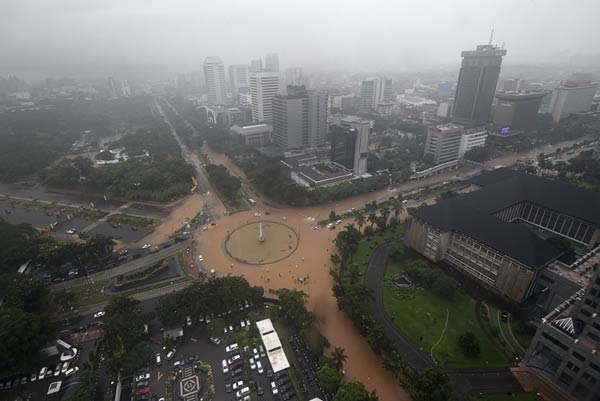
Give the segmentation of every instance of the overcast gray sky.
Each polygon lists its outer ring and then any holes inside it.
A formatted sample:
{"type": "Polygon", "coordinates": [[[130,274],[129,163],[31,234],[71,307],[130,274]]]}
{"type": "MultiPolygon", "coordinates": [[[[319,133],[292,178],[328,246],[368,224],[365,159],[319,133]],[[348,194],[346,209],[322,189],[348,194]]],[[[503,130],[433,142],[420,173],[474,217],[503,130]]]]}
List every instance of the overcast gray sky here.
{"type": "Polygon", "coordinates": [[[206,55],[219,55],[226,64],[244,63],[267,52],[278,52],[281,66],[299,65],[307,68],[342,69],[362,71],[394,70],[401,71],[423,67],[459,65],[460,51],[488,41],[491,28],[495,27],[495,43],[505,43],[508,53],[504,63],[573,62],[589,56],[599,61],[600,49],[597,26],[600,7],[600,0],[340,0],[0,0],[0,75],[14,73],[31,79],[48,76],[103,76],[115,74],[156,73],[171,74],[199,69],[206,55]]]}

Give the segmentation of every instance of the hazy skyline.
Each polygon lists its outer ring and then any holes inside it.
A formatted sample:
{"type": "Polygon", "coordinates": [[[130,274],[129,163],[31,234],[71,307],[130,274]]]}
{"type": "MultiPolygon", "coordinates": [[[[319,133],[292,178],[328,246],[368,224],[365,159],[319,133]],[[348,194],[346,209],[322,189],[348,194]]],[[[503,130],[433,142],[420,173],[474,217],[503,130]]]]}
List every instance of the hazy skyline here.
{"type": "Polygon", "coordinates": [[[106,0],[99,2],[75,0],[2,0],[0,8],[0,75],[16,74],[27,79],[39,79],[48,76],[167,75],[201,69],[203,59],[209,55],[218,55],[227,64],[249,63],[252,58],[263,57],[268,52],[279,53],[281,67],[301,66],[307,69],[336,69],[362,72],[395,71],[399,72],[421,68],[459,66],[461,50],[471,49],[488,41],[491,28],[495,28],[494,42],[509,49],[504,64],[541,63],[577,64],[600,60],[600,46],[595,25],[600,9],[600,2],[592,0],[569,1],[565,0],[445,1],[399,1],[367,0],[281,2],[261,0],[252,2],[236,0],[223,2],[132,0],[106,0]]]}

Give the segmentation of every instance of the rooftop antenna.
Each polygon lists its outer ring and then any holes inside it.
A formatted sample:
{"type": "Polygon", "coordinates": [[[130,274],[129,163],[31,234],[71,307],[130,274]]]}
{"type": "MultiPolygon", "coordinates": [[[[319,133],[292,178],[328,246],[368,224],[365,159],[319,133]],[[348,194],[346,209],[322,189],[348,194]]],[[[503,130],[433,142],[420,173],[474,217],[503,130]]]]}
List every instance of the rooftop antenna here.
{"type": "Polygon", "coordinates": [[[493,36],[494,34],[494,28],[492,28],[490,37],[489,41],[489,45],[492,45],[493,36]]]}

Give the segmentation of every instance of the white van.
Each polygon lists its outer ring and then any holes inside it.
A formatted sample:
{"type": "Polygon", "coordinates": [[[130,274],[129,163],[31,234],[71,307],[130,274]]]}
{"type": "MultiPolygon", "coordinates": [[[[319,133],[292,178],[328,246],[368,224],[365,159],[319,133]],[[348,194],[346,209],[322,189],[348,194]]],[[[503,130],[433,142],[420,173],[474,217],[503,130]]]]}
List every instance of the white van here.
{"type": "Polygon", "coordinates": [[[39,380],[43,380],[45,377],[48,369],[47,367],[43,367],[40,371],[38,378],[39,380]]]}
{"type": "Polygon", "coordinates": [[[159,366],[162,364],[161,356],[162,355],[158,354],[156,356],[156,365],[159,366]]]}

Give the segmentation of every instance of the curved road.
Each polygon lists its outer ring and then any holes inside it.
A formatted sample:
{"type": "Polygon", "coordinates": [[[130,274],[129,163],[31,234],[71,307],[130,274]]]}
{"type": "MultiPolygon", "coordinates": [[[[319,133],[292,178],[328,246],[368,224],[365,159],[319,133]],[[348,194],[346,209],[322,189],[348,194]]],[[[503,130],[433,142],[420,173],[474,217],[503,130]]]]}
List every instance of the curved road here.
{"type": "MultiPolygon", "coordinates": [[[[385,244],[375,250],[365,273],[365,285],[373,290],[374,300],[370,306],[372,316],[380,324],[387,335],[394,339],[409,365],[419,372],[436,365],[428,355],[422,353],[416,345],[401,332],[389,318],[385,312],[383,301],[383,289],[389,246],[385,244]]],[[[480,393],[491,393],[522,392],[522,387],[513,375],[508,367],[504,368],[481,368],[443,369],[451,378],[456,393],[464,400],[469,400],[472,395],[480,393]]]]}

